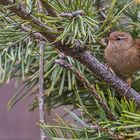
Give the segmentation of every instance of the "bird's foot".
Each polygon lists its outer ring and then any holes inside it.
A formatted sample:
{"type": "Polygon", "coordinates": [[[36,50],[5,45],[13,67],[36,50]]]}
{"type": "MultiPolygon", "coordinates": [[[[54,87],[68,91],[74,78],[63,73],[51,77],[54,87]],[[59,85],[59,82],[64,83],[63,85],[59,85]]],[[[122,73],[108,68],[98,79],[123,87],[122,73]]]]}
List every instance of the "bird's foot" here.
{"type": "Polygon", "coordinates": [[[106,62],[105,66],[107,67],[107,71],[108,69],[111,73],[116,74],[114,72],[108,64],[106,62]]]}
{"type": "Polygon", "coordinates": [[[127,80],[127,86],[128,86],[126,91],[125,91],[124,95],[128,93],[127,92],[130,90],[132,82],[132,81],[131,77],[128,77],[127,80]]]}
{"type": "Polygon", "coordinates": [[[127,79],[127,83],[129,87],[131,87],[132,81],[131,77],[128,77],[127,79]]]}

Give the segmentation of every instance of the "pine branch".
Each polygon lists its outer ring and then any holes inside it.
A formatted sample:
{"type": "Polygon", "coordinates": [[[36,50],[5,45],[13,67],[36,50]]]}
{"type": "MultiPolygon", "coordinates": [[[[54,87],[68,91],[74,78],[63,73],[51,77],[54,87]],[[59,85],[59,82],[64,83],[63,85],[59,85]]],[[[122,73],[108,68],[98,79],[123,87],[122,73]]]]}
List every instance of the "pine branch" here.
{"type": "Polygon", "coordinates": [[[109,118],[112,120],[117,120],[116,116],[112,113],[105,101],[100,97],[93,85],[91,85],[91,83],[87,80],[83,74],[82,74],[71,65],[69,64],[64,60],[59,59],[61,60],[56,60],[55,62],[64,68],[70,71],[75,74],[75,75],[85,86],[88,90],[90,90],[91,93],[100,104],[104,110],[108,117],[109,118]]]}
{"type": "MultiPolygon", "coordinates": [[[[140,96],[133,88],[129,88],[129,91],[127,84],[109,71],[108,72],[108,68],[106,67],[101,63],[87,51],[81,51],[81,48],[79,47],[75,47],[71,48],[70,46],[62,44],[61,42],[55,42],[53,45],[62,52],[78,60],[79,61],[88,68],[94,73],[101,77],[102,79],[103,80],[112,87],[118,92],[120,96],[125,97],[129,100],[129,99],[133,99],[136,103],[138,107],[139,110],[140,108],[140,96]]],[[[37,25],[42,28],[44,28],[44,24],[41,22],[40,22],[30,14],[26,11],[21,6],[17,5],[14,6],[9,8],[10,10],[18,16],[25,20],[29,20],[33,22],[37,25]],[[22,8],[19,8],[20,7],[22,8]]],[[[41,36],[43,36],[50,42],[56,41],[55,40],[57,36],[53,34],[49,33],[44,34],[40,32],[41,36]]],[[[13,3],[9,0],[0,0],[0,4],[4,5],[8,5],[13,3]]],[[[45,28],[47,28],[46,25],[45,28]]],[[[44,39],[43,37],[42,39],[44,39]]]]}
{"type": "MultiPolygon", "coordinates": [[[[30,13],[29,13],[19,4],[13,5],[15,4],[10,0],[0,0],[0,4],[3,5],[12,5],[14,6],[9,7],[9,11],[10,10],[18,16],[24,20],[28,20],[30,21],[37,26],[43,29],[47,29],[44,31],[48,32],[46,31],[51,32],[53,32],[52,28],[51,28],[40,21],[36,18],[30,13]]],[[[49,37],[48,34],[45,34],[45,35],[49,41],[55,40],[53,39],[56,38],[56,35],[52,34],[49,34],[49,37]]]]}

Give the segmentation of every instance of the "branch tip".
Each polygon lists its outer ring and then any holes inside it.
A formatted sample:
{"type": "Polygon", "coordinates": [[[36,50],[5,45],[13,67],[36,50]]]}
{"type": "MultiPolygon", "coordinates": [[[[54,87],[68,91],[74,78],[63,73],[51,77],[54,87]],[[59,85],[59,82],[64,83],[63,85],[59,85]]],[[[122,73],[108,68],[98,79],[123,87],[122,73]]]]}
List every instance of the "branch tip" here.
{"type": "Polygon", "coordinates": [[[82,10],[78,10],[73,12],[67,13],[61,13],[60,16],[63,17],[71,18],[75,17],[79,15],[83,16],[84,15],[84,11],[82,10]]]}

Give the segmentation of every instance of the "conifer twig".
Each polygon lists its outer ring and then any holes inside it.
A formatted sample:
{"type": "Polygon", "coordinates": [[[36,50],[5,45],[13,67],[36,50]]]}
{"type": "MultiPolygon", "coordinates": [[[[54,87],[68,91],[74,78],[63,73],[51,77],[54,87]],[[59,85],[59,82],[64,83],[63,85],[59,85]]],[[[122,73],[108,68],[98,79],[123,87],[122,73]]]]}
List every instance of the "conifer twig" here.
{"type": "MultiPolygon", "coordinates": [[[[45,123],[45,112],[44,101],[43,96],[44,98],[44,51],[45,41],[39,40],[40,53],[39,64],[39,91],[38,96],[39,112],[39,120],[40,122],[45,123]]],[[[40,0],[38,0],[38,11],[39,13],[43,13],[43,9],[42,4],[40,0]]],[[[41,140],[46,140],[46,136],[44,131],[41,127],[40,130],[40,132],[41,140]]]]}
{"type": "Polygon", "coordinates": [[[60,16],[62,17],[66,17],[71,18],[75,17],[79,15],[84,15],[84,11],[82,10],[77,10],[77,11],[66,13],[61,13],[60,16]]]}
{"type": "MultiPolygon", "coordinates": [[[[40,48],[40,52],[41,56],[40,54],[39,65],[39,92],[37,96],[38,96],[39,113],[39,121],[44,123],[45,121],[45,114],[44,101],[43,96],[44,98],[44,55],[43,57],[44,51],[44,47],[45,43],[44,41],[40,41],[39,44],[40,48]]],[[[41,140],[45,140],[46,138],[44,131],[45,130],[40,129],[41,140]]]]}
{"type": "Polygon", "coordinates": [[[76,76],[84,85],[91,93],[100,104],[104,110],[108,117],[109,118],[112,120],[116,120],[117,118],[111,111],[105,101],[101,98],[92,84],[87,80],[83,74],[82,74],[76,69],[71,65],[66,62],[65,60],[59,59],[60,60],[56,60],[55,63],[56,63],[63,67],[64,68],[65,68],[75,74],[76,76]]]}

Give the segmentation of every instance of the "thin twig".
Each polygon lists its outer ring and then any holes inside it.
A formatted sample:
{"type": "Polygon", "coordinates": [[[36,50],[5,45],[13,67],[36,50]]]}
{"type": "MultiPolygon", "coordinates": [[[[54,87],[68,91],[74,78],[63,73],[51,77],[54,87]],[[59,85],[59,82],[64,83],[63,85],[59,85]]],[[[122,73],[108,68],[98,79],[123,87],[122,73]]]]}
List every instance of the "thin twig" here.
{"type": "Polygon", "coordinates": [[[93,85],[91,85],[91,83],[87,80],[83,74],[82,74],[71,65],[69,64],[64,60],[60,59],[61,60],[56,60],[55,62],[64,68],[67,68],[65,69],[69,70],[76,75],[76,76],[85,86],[88,90],[90,90],[91,93],[100,104],[104,110],[108,117],[109,118],[112,120],[116,120],[117,118],[111,111],[106,103],[99,95],[93,85]]]}
{"type": "Polygon", "coordinates": [[[97,9],[98,12],[99,10],[99,14],[100,18],[99,16],[100,21],[104,21],[106,19],[106,15],[103,13],[102,8],[102,3],[104,3],[100,1],[102,0],[96,0],[95,4],[97,9]]]}
{"type": "Polygon", "coordinates": [[[95,130],[97,131],[101,130],[99,131],[106,133],[112,138],[118,140],[125,140],[124,136],[118,134],[114,134],[116,133],[108,129],[103,128],[99,123],[94,124],[96,125],[90,126],[90,127],[95,130]]]}
{"type": "MultiPolygon", "coordinates": [[[[40,122],[45,123],[45,112],[44,101],[43,96],[44,98],[44,50],[45,42],[43,41],[39,41],[40,52],[39,65],[39,92],[38,96],[39,108],[39,118],[40,122]]],[[[39,13],[43,13],[43,9],[42,4],[40,0],[38,0],[38,11],[39,13]]],[[[41,127],[40,130],[40,132],[41,140],[46,140],[46,136],[44,131],[41,127]]]]}
{"type": "MultiPolygon", "coordinates": [[[[40,47],[40,52],[41,56],[40,54],[39,65],[39,92],[38,97],[39,111],[39,118],[40,122],[46,123],[45,122],[45,114],[44,101],[43,96],[44,98],[44,55],[43,57],[44,51],[44,47],[45,43],[44,41],[40,41],[39,43],[40,47]]],[[[41,140],[45,140],[46,138],[46,134],[45,136],[44,129],[43,131],[40,127],[40,130],[41,140]]]]}
{"type": "MultiPolygon", "coordinates": [[[[108,117],[112,120],[116,120],[117,118],[111,111],[108,106],[99,95],[93,85],[91,85],[91,83],[76,69],[71,65],[69,64],[64,60],[60,59],[61,60],[56,60],[55,63],[56,63],[63,67],[64,68],[65,68],[75,74],[76,76],[85,86],[87,88],[91,91],[91,93],[97,100],[101,105],[103,109],[104,109],[107,114],[108,117]]],[[[99,123],[95,121],[95,125],[93,127],[91,124],[91,129],[98,130],[104,133],[106,133],[112,138],[114,138],[118,140],[124,140],[124,137],[120,135],[115,133],[112,131],[108,129],[108,130],[102,127],[99,123]]]]}
{"type": "Polygon", "coordinates": [[[60,16],[62,17],[66,17],[71,18],[75,17],[79,15],[82,15],[80,16],[84,15],[84,11],[82,10],[78,10],[73,12],[67,13],[61,13],[60,16]]]}

